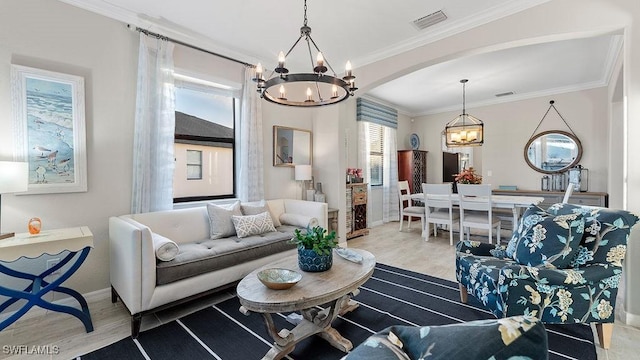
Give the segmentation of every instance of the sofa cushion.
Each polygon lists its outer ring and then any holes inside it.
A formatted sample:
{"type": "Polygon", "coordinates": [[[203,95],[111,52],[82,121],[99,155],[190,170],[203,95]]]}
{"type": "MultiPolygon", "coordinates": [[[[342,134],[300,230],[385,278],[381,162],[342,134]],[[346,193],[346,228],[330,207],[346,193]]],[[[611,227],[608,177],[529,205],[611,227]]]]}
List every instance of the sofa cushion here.
{"type": "Polygon", "coordinates": [[[209,203],[207,205],[207,209],[210,225],[210,239],[218,239],[236,235],[236,231],[231,218],[233,215],[240,216],[242,215],[239,200],[234,203],[229,205],[221,205],[209,203]]]}
{"type": "Polygon", "coordinates": [[[507,247],[507,255],[511,254],[512,258],[520,264],[529,266],[552,265],[558,268],[568,268],[574,257],[584,230],[584,219],[582,214],[575,213],[559,215],[552,214],[532,204],[525,212],[519,225],[507,247]]]}
{"type": "Polygon", "coordinates": [[[285,225],[289,225],[298,227],[303,228],[312,228],[318,225],[318,221],[316,218],[299,214],[284,213],[280,215],[280,222],[285,225]]]}
{"type": "Polygon", "coordinates": [[[270,232],[275,232],[276,230],[274,226],[270,215],[268,211],[265,211],[259,214],[255,215],[237,216],[233,214],[232,219],[238,238],[244,238],[253,235],[257,235],[270,232]]]}
{"type": "Polygon", "coordinates": [[[163,261],[171,261],[176,257],[179,252],[179,247],[174,241],[156,233],[152,233],[152,239],[155,253],[158,260],[163,261]]]}
{"type": "Polygon", "coordinates": [[[625,256],[627,240],[631,229],[638,221],[638,217],[634,214],[624,210],[566,204],[559,203],[551,206],[548,210],[551,213],[559,215],[573,214],[577,213],[583,215],[585,219],[584,232],[572,264],[574,266],[581,266],[587,264],[610,264],[618,267],[622,266],[622,260],[625,256]]]}
{"type": "Polygon", "coordinates": [[[246,262],[284,251],[296,248],[289,240],[293,237],[294,227],[282,226],[274,232],[243,238],[235,236],[214,240],[208,239],[193,243],[181,244],[179,254],[171,261],[158,263],[156,269],[156,285],[161,285],[221,269],[231,267],[240,263],[246,262]]]}
{"type": "Polygon", "coordinates": [[[548,342],[546,330],[540,321],[534,317],[517,316],[508,318],[499,319],[479,320],[458,324],[435,326],[391,326],[371,336],[342,359],[348,360],[417,359],[483,359],[546,359],[548,355],[548,342]]]}

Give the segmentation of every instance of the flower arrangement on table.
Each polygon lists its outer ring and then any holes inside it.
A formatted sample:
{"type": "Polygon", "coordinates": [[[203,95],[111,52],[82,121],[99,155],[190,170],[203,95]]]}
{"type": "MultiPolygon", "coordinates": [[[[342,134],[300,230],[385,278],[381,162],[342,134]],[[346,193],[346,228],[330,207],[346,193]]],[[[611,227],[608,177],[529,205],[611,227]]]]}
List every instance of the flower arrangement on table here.
{"type": "Polygon", "coordinates": [[[454,179],[456,183],[467,184],[482,184],[482,176],[477,174],[473,167],[469,167],[468,169],[464,169],[458,174],[454,174],[455,178],[454,179]]]}
{"type": "Polygon", "coordinates": [[[347,183],[362,183],[363,181],[363,170],[358,168],[347,168],[347,173],[346,171],[347,177],[347,183]]]}

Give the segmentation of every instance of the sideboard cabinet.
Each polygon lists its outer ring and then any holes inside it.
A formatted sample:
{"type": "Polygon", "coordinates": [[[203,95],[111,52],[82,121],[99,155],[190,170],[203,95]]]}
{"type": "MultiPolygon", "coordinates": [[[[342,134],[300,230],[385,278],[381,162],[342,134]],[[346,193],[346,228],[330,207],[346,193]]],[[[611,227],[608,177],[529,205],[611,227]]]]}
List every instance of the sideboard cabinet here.
{"type": "MultiPolygon", "coordinates": [[[[539,206],[545,208],[554,204],[562,202],[565,192],[528,190],[493,190],[492,193],[496,195],[509,195],[532,196],[544,197],[544,201],[539,206]]],[[[601,192],[574,192],[569,199],[569,203],[583,205],[591,206],[608,207],[608,194],[601,192]]]]}
{"type": "Polygon", "coordinates": [[[367,225],[367,217],[368,187],[366,183],[346,184],[346,234],[347,239],[368,234],[369,232],[367,225]]]}

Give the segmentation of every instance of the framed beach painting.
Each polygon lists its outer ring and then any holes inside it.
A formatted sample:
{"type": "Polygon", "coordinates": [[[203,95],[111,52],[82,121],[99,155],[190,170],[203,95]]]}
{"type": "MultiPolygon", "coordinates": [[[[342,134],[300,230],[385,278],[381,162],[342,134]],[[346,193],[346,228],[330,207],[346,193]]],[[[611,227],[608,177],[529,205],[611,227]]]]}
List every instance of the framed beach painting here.
{"type": "Polygon", "coordinates": [[[66,192],[83,192],[87,190],[84,78],[82,77],[11,64],[11,88],[15,138],[15,160],[29,162],[29,184],[27,194],[61,193],[66,192]]]}

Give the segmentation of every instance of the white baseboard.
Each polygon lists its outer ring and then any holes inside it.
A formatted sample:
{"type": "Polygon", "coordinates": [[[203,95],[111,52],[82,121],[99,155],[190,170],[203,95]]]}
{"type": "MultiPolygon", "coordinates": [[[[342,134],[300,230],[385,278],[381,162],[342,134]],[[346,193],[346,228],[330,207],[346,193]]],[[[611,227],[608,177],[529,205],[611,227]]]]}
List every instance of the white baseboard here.
{"type": "Polygon", "coordinates": [[[636,327],[640,327],[640,315],[629,313],[623,308],[621,311],[621,316],[625,324],[636,327]]]}

